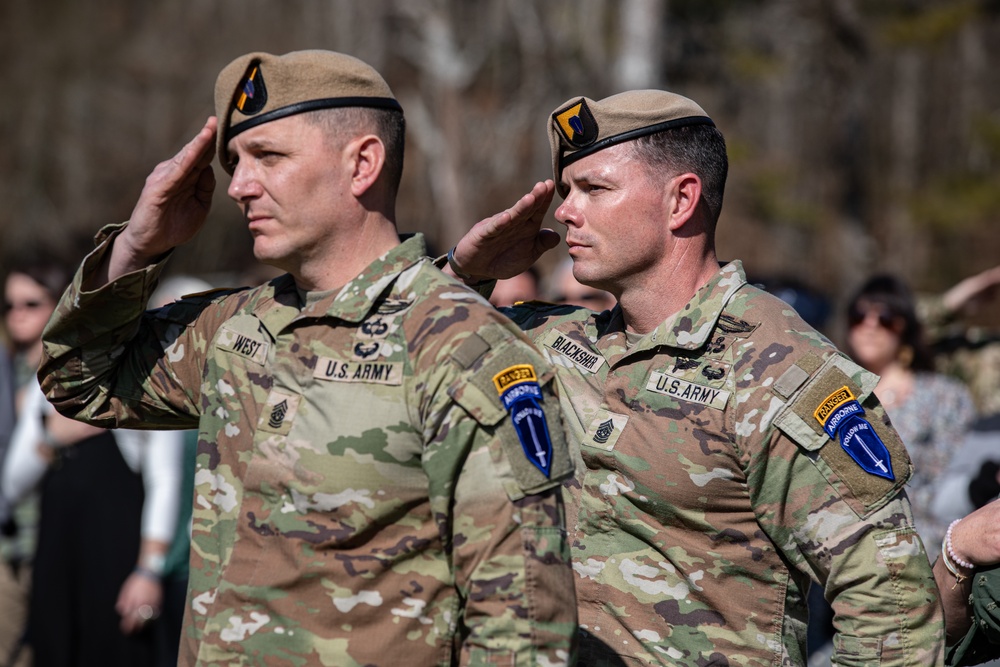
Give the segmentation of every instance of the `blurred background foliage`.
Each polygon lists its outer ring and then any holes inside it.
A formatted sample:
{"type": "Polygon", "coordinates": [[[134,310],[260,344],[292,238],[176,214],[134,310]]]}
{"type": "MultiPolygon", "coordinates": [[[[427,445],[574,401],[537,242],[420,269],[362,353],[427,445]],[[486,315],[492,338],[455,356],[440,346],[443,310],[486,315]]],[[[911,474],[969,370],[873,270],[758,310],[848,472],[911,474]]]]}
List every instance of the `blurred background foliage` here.
{"type": "MultiPolygon", "coordinates": [[[[995,0],[192,0],[5,0],[0,6],[0,125],[4,136],[0,166],[1,263],[20,253],[41,249],[79,260],[102,225],[127,219],[147,173],[194,134],[212,110],[213,81],[220,68],[242,52],[325,48],[352,53],[382,71],[405,109],[408,122],[407,157],[398,215],[401,231],[424,231],[436,252],[442,252],[476,220],[504,208],[551,170],[545,124],[550,111],[575,94],[598,98],[629,88],[659,87],[690,96],[704,106],[728,138],[732,164],[719,241],[722,258],[742,257],[751,276],[783,276],[801,281],[840,301],[874,270],[896,271],[921,291],[937,291],[1000,261],[996,218],[1000,205],[1000,4],[995,0]]],[[[210,222],[196,241],[176,253],[170,270],[236,281],[253,269],[248,233],[225,193],[229,178],[217,168],[219,183],[210,222]]]]}

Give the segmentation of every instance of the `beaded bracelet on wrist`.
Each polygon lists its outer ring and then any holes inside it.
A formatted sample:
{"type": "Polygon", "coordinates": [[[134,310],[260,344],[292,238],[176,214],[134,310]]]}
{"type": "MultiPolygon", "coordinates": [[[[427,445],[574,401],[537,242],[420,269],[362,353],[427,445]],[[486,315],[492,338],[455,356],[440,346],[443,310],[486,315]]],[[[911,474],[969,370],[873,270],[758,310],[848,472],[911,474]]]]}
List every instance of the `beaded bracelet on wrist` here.
{"type": "Polygon", "coordinates": [[[946,532],[944,543],[945,548],[951,560],[957,565],[965,569],[970,570],[975,569],[975,565],[964,560],[958,557],[953,549],[951,540],[953,529],[962,519],[955,519],[949,526],[946,532]]]}

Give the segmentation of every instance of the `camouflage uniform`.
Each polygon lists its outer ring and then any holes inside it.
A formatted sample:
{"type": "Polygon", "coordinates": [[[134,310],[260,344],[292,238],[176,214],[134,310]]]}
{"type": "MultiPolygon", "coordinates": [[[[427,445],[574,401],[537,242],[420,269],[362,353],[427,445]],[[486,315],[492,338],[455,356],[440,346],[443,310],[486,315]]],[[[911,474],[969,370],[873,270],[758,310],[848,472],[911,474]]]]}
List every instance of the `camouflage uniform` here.
{"type": "Polygon", "coordinates": [[[956,315],[947,311],[940,295],[922,297],[918,301],[918,312],[927,330],[935,356],[936,370],[954,377],[966,385],[972,395],[978,415],[985,416],[1000,414],[1000,332],[977,326],[968,326],[956,320],[956,315]]]}
{"type": "Polygon", "coordinates": [[[572,657],[576,616],[559,484],[572,470],[552,389],[553,369],[512,326],[477,296],[429,266],[420,237],[392,249],[338,292],[300,295],[289,275],[257,288],[203,294],[145,314],[141,310],[153,288],[161,266],[128,275],[95,292],[81,292],[82,281],[98,266],[108,246],[103,244],[85,262],[45,334],[44,388],[60,409],[95,424],[118,427],[199,428],[190,582],[180,664],[355,665],[567,665],[572,657]],[[548,476],[529,462],[508,411],[501,405],[498,386],[513,374],[520,380],[537,373],[537,401],[550,427],[552,449],[548,476]]]}
{"type": "Polygon", "coordinates": [[[937,590],[902,487],[911,474],[909,458],[872,392],[878,378],[850,361],[778,299],[747,284],[740,262],[729,263],[677,314],[643,337],[625,332],[619,308],[599,315],[572,307],[529,304],[505,310],[559,367],[560,397],[578,463],[569,515],[582,637],[580,665],[806,665],[806,593],[810,578],[823,583],[836,615],[835,665],[934,665],[942,661],[943,625],[937,590]],[[848,390],[890,455],[891,478],[865,472],[824,430],[820,409],[850,405],[836,398],[848,390]]]}

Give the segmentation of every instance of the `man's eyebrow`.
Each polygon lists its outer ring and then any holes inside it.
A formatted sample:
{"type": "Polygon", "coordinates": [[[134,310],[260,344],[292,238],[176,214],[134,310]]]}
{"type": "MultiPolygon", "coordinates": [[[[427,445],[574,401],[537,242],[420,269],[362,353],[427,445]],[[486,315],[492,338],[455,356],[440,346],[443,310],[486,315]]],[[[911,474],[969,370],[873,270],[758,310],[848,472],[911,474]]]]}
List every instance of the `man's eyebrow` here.
{"type": "Polygon", "coordinates": [[[248,141],[245,145],[245,148],[249,150],[255,150],[272,148],[275,143],[266,138],[257,138],[248,141]]]}

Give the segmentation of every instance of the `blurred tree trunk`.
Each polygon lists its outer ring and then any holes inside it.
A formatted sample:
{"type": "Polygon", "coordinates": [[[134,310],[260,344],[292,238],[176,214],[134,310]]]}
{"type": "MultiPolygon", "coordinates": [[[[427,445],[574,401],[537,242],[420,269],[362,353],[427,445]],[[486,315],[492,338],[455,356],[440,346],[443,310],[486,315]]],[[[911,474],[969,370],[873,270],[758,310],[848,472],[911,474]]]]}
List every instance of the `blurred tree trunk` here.
{"type": "Polygon", "coordinates": [[[661,69],[663,63],[661,42],[665,29],[666,0],[622,0],[620,4],[621,18],[620,42],[621,48],[615,67],[616,75],[621,90],[650,88],[660,86],[663,79],[661,69]]]}
{"type": "Polygon", "coordinates": [[[908,202],[917,189],[922,130],[920,116],[926,82],[920,55],[911,49],[905,49],[893,57],[892,78],[888,110],[893,121],[889,126],[889,170],[887,175],[888,193],[884,224],[885,246],[894,250],[887,258],[886,269],[904,275],[908,264],[919,260],[917,238],[908,202]]]}
{"type": "MultiPolygon", "coordinates": [[[[213,110],[212,89],[218,69],[243,52],[327,48],[355,54],[382,72],[403,104],[409,126],[405,172],[398,210],[401,229],[424,231],[437,250],[444,250],[477,219],[507,207],[535,181],[551,174],[545,122],[553,109],[574,95],[598,98],[630,88],[667,86],[698,101],[722,128],[730,147],[731,170],[719,240],[721,254],[743,258],[749,271],[794,274],[842,295],[875,269],[892,268],[924,288],[942,287],[1000,257],[1000,237],[990,230],[1000,195],[1000,10],[980,0],[748,0],[738,3],[668,0],[206,0],[188,4],[156,0],[7,0],[0,7],[0,74],[6,89],[0,104],[3,257],[33,245],[81,252],[100,225],[126,219],[147,173],[186,142],[213,110]]],[[[249,235],[225,193],[229,179],[219,170],[217,200],[199,240],[175,254],[173,269],[196,272],[234,271],[249,263],[249,235]]]]}

